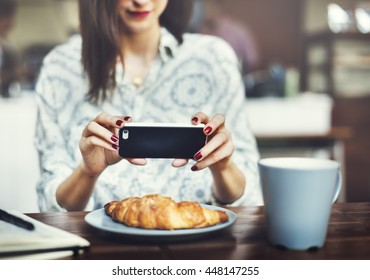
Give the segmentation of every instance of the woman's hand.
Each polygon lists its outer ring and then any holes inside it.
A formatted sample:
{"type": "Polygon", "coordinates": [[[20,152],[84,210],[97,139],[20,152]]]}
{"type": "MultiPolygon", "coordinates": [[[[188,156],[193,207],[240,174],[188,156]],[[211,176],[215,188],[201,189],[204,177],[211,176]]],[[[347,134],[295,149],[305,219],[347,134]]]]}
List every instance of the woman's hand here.
{"type": "MultiPolygon", "coordinates": [[[[232,162],[231,157],[234,150],[234,146],[232,141],[231,134],[225,127],[225,119],[223,115],[219,114],[210,119],[206,114],[201,112],[194,115],[191,122],[195,125],[201,123],[205,124],[203,131],[208,137],[207,144],[194,155],[195,164],[191,167],[192,171],[197,171],[209,167],[212,173],[214,181],[214,185],[213,192],[217,200],[222,203],[231,203],[241,197],[244,192],[246,182],[246,178],[239,168],[232,162]]],[[[173,166],[177,167],[185,165],[187,161],[178,159],[173,162],[173,166]]]]}
{"type": "MultiPolygon", "coordinates": [[[[124,117],[112,116],[106,113],[101,113],[87,125],[84,130],[79,145],[83,160],[81,166],[84,172],[91,176],[97,176],[108,166],[117,163],[122,159],[118,153],[118,132],[120,128],[124,127],[125,122],[130,122],[132,117],[124,117]]],[[[127,159],[130,163],[138,165],[146,165],[146,159],[127,159]]]]}
{"type": "MultiPolygon", "coordinates": [[[[196,125],[201,123],[205,124],[204,130],[204,134],[208,136],[208,142],[203,148],[194,155],[194,159],[198,162],[192,166],[192,170],[195,171],[201,170],[209,167],[217,169],[222,169],[226,168],[230,161],[234,148],[231,137],[231,133],[225,128],[225,119],[223,115],[219,114],[215,115],[211,120],[206,114],[199,112],[192,117],[192,124],[196,125]]],[[[175,167],[181,167],[187,164],[189,160],[183,159],[175,159],[172,164],[175,167]]]]}
{"type": "Polygon", "coordinates": [[[193,116],[192,121],[194,125],[201,123],[205,124],[203,131],[208,136],[208,140],[206,145],[194,155],[194,159],[198,162],[191,167],[193,171],[201,170],[205,168],[210,167],[212,171],[221,171],[225,169],[230,165],[231,161],[231,157],[234,150],[234,146],[232,142],[231,133],[226,129],[225,124],[225,119],[223,115],[219,114],[210,119],[205,113],[199,112],[193,116]]]}

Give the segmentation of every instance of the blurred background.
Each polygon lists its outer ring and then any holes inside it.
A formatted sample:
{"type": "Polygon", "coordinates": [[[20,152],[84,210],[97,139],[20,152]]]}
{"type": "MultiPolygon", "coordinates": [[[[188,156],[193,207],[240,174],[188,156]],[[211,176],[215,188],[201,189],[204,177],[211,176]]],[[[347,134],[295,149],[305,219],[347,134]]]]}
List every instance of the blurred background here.
{"type": "MultiPolygon", "coordinates": [[[[233,47],[239,59],[241,72],[244,82],[251,127],[256,136],[262,157],[283,156],[302,156],[331,158],[340,161],[345,181],[340,201],[355,202],[370,201],[370,1],[336,0],[197,0],[188,32],[211,34],[223,38],[233,47]]],[[[78,31],[78,15],[77,0],[17,0],[17,7],[7,3],[12,0],[0,0],[0,125],[1,129],[0,146],[0,207],[16,209],[25,212],[37,212],[35,185],[39,174],[37,157],[33,144],[33,133],[36,113],[33,95],[34,87],[43,58],[55,45],[63,42],[70,36],[78,31]]]]}

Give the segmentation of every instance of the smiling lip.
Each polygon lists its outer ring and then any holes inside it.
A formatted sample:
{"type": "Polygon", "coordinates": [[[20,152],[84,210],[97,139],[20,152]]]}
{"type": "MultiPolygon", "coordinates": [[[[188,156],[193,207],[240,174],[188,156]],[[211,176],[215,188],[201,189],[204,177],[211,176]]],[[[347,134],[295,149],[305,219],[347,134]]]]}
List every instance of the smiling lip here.
{"type": "Polygon", "coordinates": [[[150,13],[150,11],[128,11],[129,15],[135,18],[140,19],[147,17],[150,13]]]}

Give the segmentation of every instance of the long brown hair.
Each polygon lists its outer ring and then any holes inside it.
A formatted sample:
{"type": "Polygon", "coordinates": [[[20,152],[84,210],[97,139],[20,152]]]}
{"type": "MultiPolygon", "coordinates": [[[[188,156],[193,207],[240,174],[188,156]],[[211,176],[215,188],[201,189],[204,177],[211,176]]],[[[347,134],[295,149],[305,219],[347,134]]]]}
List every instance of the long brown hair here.
{"type": "MultiPolygon", "coordinates": [[[[121,48],[119,38],[117,7],[117,0],[79,0],[80,31],[82,38],[82,62],[84,70],[88,77],[89,81],[89,90],[87,94],[88,99],[94,102],[106,99],[109,95],[109,91],[115,88],[116,84],[115,77],[115,69],[117,57],[122,58],[120,52],[121,48]]],[[[191,16],[193,5],[193,0],[168,0],[167,6],[160,18],[160,24],[168,29],[174,36],[181,45],[182,42],[182,35],[186,30],[191,16]]]]}

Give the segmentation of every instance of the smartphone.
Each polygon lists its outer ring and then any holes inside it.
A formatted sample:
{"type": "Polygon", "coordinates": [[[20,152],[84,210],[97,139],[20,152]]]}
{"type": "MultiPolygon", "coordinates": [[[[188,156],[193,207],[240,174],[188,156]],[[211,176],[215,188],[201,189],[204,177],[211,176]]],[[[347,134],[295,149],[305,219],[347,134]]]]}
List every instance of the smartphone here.
{"type": "Polygon", "coordinates": [[[166,123],[127,123],[119,132],[119,153],[121,157],[126,158],[173,158],[190,159],[207,143],[207,136],[203,133],[204,124],[195,126],[190,124],[166,123]]]}

